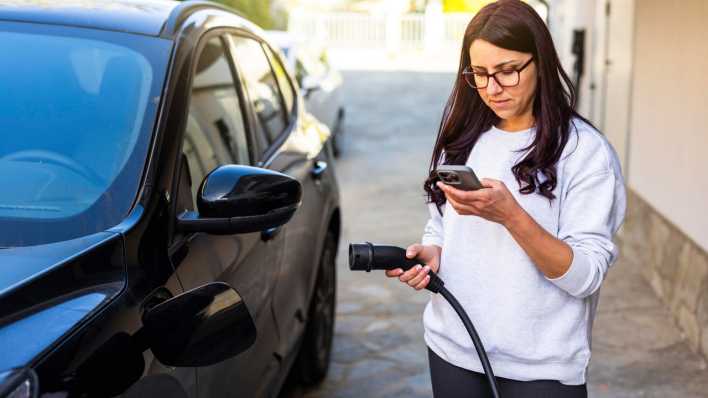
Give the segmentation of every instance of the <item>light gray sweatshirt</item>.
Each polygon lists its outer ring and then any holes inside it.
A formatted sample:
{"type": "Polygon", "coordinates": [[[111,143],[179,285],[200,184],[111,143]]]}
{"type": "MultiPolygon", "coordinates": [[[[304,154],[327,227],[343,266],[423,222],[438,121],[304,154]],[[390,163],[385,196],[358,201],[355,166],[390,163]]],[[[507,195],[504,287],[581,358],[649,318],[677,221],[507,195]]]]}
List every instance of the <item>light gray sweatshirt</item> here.
{"type": "MultiPolygon", "coordinates": [[[[572,123],[570,138],[557,165],[557,186],[553,192],[557,198],[550,202],[538,193],[522,195],[511,169],[525,154],[517,152],[533,141],[535,129],[512,133],[493,128],[482,134],[466,162],[480,178],[490,178],[503,181],[521,206],[544,229],[570,246],[573,252],[573,260],[567,272],[554,280],[544,276],[503,225],[474,216],[461,216],[446,202],[441,217],[434,204],[429,204],[430,218],[425,228],[421,243],[442,246],[441,264],[438,274],[469,315],[485,347],[496,376],[519,380],[549,379],[572,385],[585,384],[587,367],[590,359],[591,331],[601,284],[619,252],[612,239],[624,219],[626,203],[624,183],[617,155],[604,136],[587,124],[577,119],[572,123]]],[[[423,315],[426,344],[437,354],[451,364],[478,372],[483,370],[470,338],[452,307],[439,295],[432,295],[423,315]]]]}

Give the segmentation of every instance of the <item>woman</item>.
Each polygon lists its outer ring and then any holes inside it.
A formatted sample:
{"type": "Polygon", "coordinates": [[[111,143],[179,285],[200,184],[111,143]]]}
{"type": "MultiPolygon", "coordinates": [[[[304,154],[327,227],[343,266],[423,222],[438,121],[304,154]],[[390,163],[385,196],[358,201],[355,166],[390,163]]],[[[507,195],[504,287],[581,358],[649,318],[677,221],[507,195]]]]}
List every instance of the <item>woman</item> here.
{"type": "MultiPolygon", "coordinates": [[[[424,184],[431,214],[420,243],[407,247],[408,258],[418,257],[427,267],[387,271],[388,277],[396,277],[419,291],[427,285],[429,269],[438,273],[472,319],[483,342],[504,397],[585,397],[587,368],[590,357],[590,334],[601,282],[619,252],[611,240],[624,219],[625,199],[623,179],[616,153],[604,137],[574,110],[575,92],[558,59],[548,28],[531,7],[519,0],[501,0],[484,7],[471,21],[465,32],[457,80],[446,106],[432,157],[429,177],[424,184]],[[469,165],[481,178],[483,189],[467,192],[441,184],[434,175],[438,164],[469,165]]],[[[432,297],[424,312],[425,341],[428,346],[433,390],[436,397],[484,397],[490,392],[470,338],[450,305],[437,295],[432,297]]]]}

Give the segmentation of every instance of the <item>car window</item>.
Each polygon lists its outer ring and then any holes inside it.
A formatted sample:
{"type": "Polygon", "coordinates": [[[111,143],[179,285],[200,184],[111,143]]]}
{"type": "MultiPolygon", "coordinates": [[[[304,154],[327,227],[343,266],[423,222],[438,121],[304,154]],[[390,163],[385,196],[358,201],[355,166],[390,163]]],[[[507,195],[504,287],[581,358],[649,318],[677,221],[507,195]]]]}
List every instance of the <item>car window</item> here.
{"type": "Polygon", "coordinates": [[[286,128],[286,117],[276,78],[264,51],[259,42],[249,38],[233,35],[234,46],[233,55],[244,80],[247,91],[256,116],[257,134],[264,134],[270,143],[274,142],[277,138],[286,128]]]}
{"type": "Polygon", "coordinates": [[[214,151],[212,146],[208,141],[204,132],[200,127],[192,115],[189,115],[183,146],[183,152],[187,160],[189,167],[191,179],[191,185],[193,197],[196,197],[196,192],[203,179],[208,173],[219,165],[219,161],[214,151]]]}
{"type": "Polygon", "coordinates": [[[279,59],[271,49],[266,45],[262,46],[268,57],[275,75],[285,104],[287,119],[290,120],[290,115],[293,111],[294,96],[294,92],[288,76],[279,59]]]}
{"type": "Polygon", "coordinates": [[[0,241],[0,247],[26,246],[70,239],[102,231],[121,222],[134,205],[149,150],[171,45],[169,41],[140,35],[67,27],[0,21],[0,53],[5,54],[0,65],[0,129],[2,136],[0,147],[0,241]]]}
{"type": "Polygon", "coordinates": [[[191,98],[183,148],[190,170],[193,194],[195,194],[204,177],[217,166],[225,164],[250,164],[251,162],[242,108],[224,46],[220,37],[214,37],[208,41],[200,53],[191,89],[191,98]]]}

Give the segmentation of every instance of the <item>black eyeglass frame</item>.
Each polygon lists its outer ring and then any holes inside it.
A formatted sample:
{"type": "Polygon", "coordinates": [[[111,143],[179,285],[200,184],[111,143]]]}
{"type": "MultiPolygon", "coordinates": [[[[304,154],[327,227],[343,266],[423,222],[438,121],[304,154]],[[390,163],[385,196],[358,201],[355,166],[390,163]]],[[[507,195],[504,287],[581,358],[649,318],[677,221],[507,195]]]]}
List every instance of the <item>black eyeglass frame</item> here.
{"type": "Polygon", "coordinates": [[[500,87],[505,87],[505,88],[517,86],[520,82],[520,72],[524,70],[527,66],[531,64],[535,57],[531,57],[527,62],[517,69],[513,69],[516,74],[517,78],[515,84],[511,85],[502,85],[496,77],[497,73],[506,72],[511,72],[508,70],[500,70],[491,74],[483,74],[477,73],[471,70],[469,66],[466,66],[462,72],[462,76],[464,80],[471,88],[478,89],[483,89],[487,87],[491,78],[493,78],[500,87]],[[487,83],[483,86],[476,86],[474,83],[474,75],[483,75],[487,77],[487,83]],[[471,75],[472,79],[472,84],[470,80],[466,77],[471,75]]]}

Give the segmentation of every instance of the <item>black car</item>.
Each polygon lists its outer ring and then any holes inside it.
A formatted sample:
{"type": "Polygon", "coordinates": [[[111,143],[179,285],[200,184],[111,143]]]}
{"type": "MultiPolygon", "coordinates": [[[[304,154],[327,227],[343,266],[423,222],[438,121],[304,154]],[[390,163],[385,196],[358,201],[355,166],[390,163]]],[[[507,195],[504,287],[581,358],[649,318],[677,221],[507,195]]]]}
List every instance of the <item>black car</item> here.
{"type": "Polygon", "coordinates": [[[335,299],[335,260],[341,225],[339,198],[327,129],[305,111],[299,89],[257,27],[226,8],[206,2],[80,0],[60,2],[18,1],[0,7],[0,245],[0,396],[27,397],[38,394],[56,397],[112,396],[209,397],[253,397],[277,395],[289,373],[305,383],[317,383],[327,372],[333,331],[335,299]]]}

